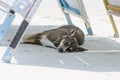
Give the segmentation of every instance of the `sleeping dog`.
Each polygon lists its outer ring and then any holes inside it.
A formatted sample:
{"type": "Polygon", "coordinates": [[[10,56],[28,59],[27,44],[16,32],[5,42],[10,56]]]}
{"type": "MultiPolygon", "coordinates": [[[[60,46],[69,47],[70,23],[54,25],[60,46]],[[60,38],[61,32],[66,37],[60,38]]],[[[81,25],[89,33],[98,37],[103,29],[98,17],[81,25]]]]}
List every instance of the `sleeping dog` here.
{"type": "Polygon", "coordinates": [[[75,52],[84,51],[88,50],[82,47],[79,46],[82,45],[84,42],[84,34],[82,30],[75,26],[67,25],[63,25],[65,26],[62,26],[56,29],[49,30],[39,33],[26,37],[28,38],[23,39],[23,43],[35,44],[44,46],[49,47],[55,48],[60,52],[75,52]]]}

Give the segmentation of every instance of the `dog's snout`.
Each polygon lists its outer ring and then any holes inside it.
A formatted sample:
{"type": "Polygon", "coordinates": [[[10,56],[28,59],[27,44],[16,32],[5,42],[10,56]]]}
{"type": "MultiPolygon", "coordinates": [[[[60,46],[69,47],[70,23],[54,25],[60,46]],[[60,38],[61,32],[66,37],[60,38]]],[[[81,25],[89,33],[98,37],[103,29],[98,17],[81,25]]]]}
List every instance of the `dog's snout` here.
{"type": "Polygon", "coordinates": [[[63,48],[58,48],[58,51],[62,53],[64,52],[63,48]]]}

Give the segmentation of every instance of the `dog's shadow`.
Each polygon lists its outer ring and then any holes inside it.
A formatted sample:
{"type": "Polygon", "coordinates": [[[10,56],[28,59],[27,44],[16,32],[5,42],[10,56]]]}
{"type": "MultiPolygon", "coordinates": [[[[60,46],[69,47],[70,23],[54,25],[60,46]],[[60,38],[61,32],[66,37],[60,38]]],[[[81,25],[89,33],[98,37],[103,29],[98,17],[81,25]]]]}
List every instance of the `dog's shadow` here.
{"type": "Polygon", "coordinates": [[[40,66],[45,67],[60,68],[73,70],[77,70],[94,71],[100,71],[98,72],[105,71],[120,71],[120,63],[119,65],[120,57],[120,43],[113,40],[109,38],[101,37],[86,37],[85,44],[83,45],[82,46],[88,49],[88,51],[82,52],[63,53],[59,53],[56,49],[49,48],[37,45],[27,44],[20,44],[19,48],[17,48],[14,55],[14,59],[16,60],[17,64],[24,65],[40,66]]]}
{"type": "MultiPolygon", "coordinates": [[[[16,50],[12,53],[15,53],[13,58],[12,59],[11,63],[17,62],[17,65],[25,65],[45,67],[58,68],[74,70],[94,71],[99,71],[97,72],[105,71],[103,72],[109,71],[107,72],[116,71],[120,71],[120,63],[119,65],[120,59],[120,42],[115,41],[117,40],[112,40],[111,38],[103,37],[91,37],[87,36],[85,39],[85,41],[84,45],[81,45],[85,48],[89,50],[88,51],[82,52],[64,53],[59,53],[56,49],[44,47],[43,46],[28,44],[20,44],[16,50]]],[[[33,34],[39,32],[49,29],[53,29],[57,27],[58,27],[58,25],[56,26],[43,26],[38,25],[40,26],[30,26],[27,31],[25,35],[33,34]]],[[[7,34],[7,38],[5,38],[4,42],[2,43],[6,45],[9,41],[7,41],[11,38],[11,34],[12,35],[14,31],[15,33],[16,28],[18,28],[17,26],[13,26],[10,30],[11,31],[7,34]]]]}

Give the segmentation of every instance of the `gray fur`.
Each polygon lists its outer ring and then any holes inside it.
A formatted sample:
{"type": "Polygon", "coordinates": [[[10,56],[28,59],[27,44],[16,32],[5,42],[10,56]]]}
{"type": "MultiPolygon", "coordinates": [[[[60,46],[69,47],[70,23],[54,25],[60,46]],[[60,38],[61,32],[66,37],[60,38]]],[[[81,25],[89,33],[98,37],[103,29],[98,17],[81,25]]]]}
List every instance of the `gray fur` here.
{"type": "MultiPolygon", "coordinates": [[[[63,48],[65,49],[66,47],[66,51],[68,50],[68,52],[71,52],[78,51],[76,52],[80,51],[84,51],[88,49],[85,49],[79,46],[80,44],[81,46],[84,42],[84,36],[85,38],[83,31],[77,27],[75,26],[67,25],[63,25],[65,26],[62,26],[56,29],[48,30],[47,30],[43,32],[32,35],[28,37],[23,40],[23,43],[27,43],[36,44],[49,47],[57,48],[60,53],[59,49],[63,48]],[[71,48],[69,49],[67,49],[68,46],[62,43],[65,43],[63,42],[67,37],[69,40],[73,40],[74,43],[72,43],[76,46],[75,49],[72,50],[71,48]],[[49,42],[53,43],[54,46],[45,44],[45,46],[42,41],[41,43],[41,40],[43,41],[45,40],[49,42]],[[74,40],[73,38],[74,36],[74,40]],[[44,38],[46,39],[43,39],[44,38]],[[70,38],[72,39],[69,39],[70,38]]],[[[63,52],[65,52],[64,49],[63,52]]]]}

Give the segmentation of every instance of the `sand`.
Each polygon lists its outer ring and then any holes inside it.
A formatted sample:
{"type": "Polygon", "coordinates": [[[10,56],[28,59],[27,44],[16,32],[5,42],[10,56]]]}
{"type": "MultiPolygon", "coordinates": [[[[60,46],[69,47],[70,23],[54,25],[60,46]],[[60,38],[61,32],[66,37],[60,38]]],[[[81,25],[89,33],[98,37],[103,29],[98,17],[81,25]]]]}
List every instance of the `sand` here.
{"type": "MultiPolygon", "coordinates": [[[[94,36],[88,36],[84,25],[82,20],[73,16],[72,15],[72,19],[75,25],[81,28],[84,32],[86,36],[85,37],[85,43],[81,46],[88,49],[88,51],[82,52],[62,53],[60,53],[55,49],[50,48],[37,45],[25,44],[21,44],[14,50],[10,52],[13,53],[13,57],[11,61],[11,64],[3,63],[5,62],[0,62],[0,80],[52,80],[102,80],[120,80],[120,38],[114,38],[113,35],[114,34],[112,28],[111,24],[109,20],[103,4],[102,0],[91,0],[93,1],[84,0],[84,1],[88,15],[90,19],[92,30],[93,28],[94,36]]],[[[29,27],[24,36],[44,31],[44,30],[53,29],[58,27],[67,23],[63,14],[61,10],[58,6],[56,0],[51,0],[51,2],[47,0],[43,0],[39,8],[34,16],[31,21],[29,27]]],[[[0,51],[1,55],[1,57],[4,52],[6,48],[2,46],[7,46],[12,38],[13,33],[16,32],[17,29],[22,19],[19,15],[18,15],[14,21],[8,33],[3,42],[0,51]]],[[[119,21],[120,19],[117,17],[115,17],[118,26],[118,30],[120,30],[119,25],[120,27],[119,21]]]]}

